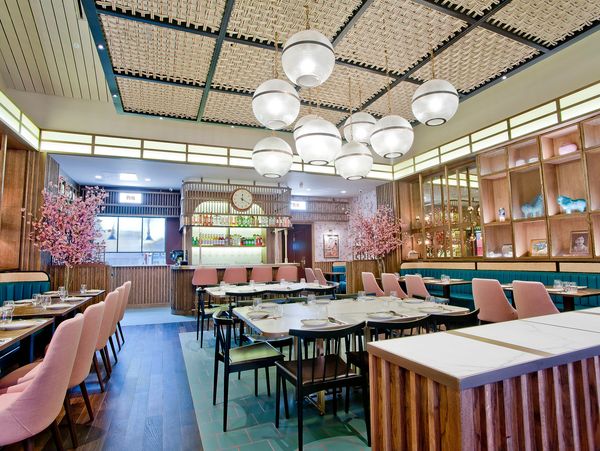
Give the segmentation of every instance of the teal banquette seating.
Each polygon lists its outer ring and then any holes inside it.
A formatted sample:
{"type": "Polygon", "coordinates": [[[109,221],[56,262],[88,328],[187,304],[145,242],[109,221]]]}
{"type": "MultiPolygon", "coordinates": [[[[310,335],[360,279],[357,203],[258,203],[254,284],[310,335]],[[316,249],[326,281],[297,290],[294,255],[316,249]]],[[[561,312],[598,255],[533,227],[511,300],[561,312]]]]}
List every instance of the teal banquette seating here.
{"type": "Polygon", "coordinates": [[[13,271],[9,272],[0,272],[0,304],[7,300],[17,300],[31,298],[33,294],[40,293],[50,290],[50,281],[49,276],[46,272],[40,271],[13,271]]]}

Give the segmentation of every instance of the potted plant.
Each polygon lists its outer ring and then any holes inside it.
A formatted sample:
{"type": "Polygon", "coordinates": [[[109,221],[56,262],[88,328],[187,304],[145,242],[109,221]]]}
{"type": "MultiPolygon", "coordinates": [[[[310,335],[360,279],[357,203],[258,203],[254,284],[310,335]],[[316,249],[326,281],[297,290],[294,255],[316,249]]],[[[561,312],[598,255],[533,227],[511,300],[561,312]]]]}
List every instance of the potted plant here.
{"type": "MultiPolygon", "coordinates": [[[[85,263],[98,261],[103,247],[100,230],[97,224],[97,216],[102,210],[107,194],[104,190],[98,187],[85,187],[85,196],[79,196],[64,190],[52,189],[57,186],[50,182],[48,187],[43,192],[43,202],[37,218],[31,218],[32,231],[30,237],[36,246],[43,252],[48,252],[52,259],[53,264],[65,266],[64,283],[65,289],[69,290],[70,276],[70,271],[74,266],[85,263]]],[[[61,177],[58,184],[65,184],[61,177]]]]}

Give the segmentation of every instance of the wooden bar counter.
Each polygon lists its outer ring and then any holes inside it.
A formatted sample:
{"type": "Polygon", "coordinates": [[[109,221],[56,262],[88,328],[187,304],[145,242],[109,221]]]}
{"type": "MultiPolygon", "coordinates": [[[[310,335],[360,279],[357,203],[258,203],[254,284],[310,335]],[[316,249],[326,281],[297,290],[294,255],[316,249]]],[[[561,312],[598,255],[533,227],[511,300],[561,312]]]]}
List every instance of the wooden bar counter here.
{"type": "MultiPolygon", "coordinates": [[[[176,266],[171,266],[169,299],[172,314],[187,315],[192,314],[196,306],[196,299],[195,290],[192,284],[193,273],[197,266],[176,266]]],[[[259,266],[268,266],[273,267],[274,277],[277,269],[282,266],[300,266],[296,263],[280,263],[276,264],[258,264],[248,265],[246,268],[248,272],[248,281],[252,267],[259,266]]],[[[218,275],[220,281],[227,266],[203,265],[201,267],[212,267],[217,269],[218,275]]],[[[237,267],[243,267],[246,265],[230,265],[237,267]]]]}
{"type": "Polygon", "coordinates": [[[509,450],[600,449],[600,308],[578,311],[418,336],[369,343],[372,446],[373,450],[464,450],[505,449],[509,450]]]}

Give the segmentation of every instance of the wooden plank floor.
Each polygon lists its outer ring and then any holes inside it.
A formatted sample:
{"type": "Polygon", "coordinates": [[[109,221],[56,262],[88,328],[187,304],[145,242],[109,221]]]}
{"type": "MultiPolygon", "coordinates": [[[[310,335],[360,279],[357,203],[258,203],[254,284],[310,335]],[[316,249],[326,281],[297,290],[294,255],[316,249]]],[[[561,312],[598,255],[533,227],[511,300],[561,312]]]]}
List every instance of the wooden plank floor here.
{"type": "MultiPolygon", "coordinates": [[[[71,401],[77,421],[77,429],[79,444],[78,450],[92,451],[99,450],[169,450],[203,450],[199,434],[178,333],[195,331],[195,322],[176,323],[124,327],[125,345],[118,355],[119,361],[113,368],[113,372],[105,393],[101,393],[95,377],[88,377],[88,389],[90,393],[96,418],[90,423],[81,397],[78,392],[71,401]]],[[[55,450],[54,443],[49,433],[45,432],[36,437],[35,450],[55,450]]],[[[61,421],[61,431],[65,448],[73,448],[65,421],[61,421]]],[[[2,448],[10,451],[23,449],[19,445],[2,448]]]]}

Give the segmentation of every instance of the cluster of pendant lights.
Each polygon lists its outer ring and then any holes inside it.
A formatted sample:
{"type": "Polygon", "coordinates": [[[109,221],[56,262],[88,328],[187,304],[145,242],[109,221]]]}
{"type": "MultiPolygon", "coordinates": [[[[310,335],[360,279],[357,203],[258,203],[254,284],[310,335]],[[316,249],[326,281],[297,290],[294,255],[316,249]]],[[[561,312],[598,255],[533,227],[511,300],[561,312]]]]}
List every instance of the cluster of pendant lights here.
{"type": "MultiPolygon", "coordinates": [[[[407,120],[397,115],[390,114],[378,120],[368,113],[360,111],[350,115],[344,124],[342,130],[347,143],[343,145],[340,133],[335,125],[315,114],[309,114],[299,119],[294,126],[293,135],[297,152],[305,164],[326,165],[334,162],[337,173],[349,180],[363,179],[370,172],[373,162],[369,144],[378,155],[389,159],[401,157],[410,150],[414,137],[412,126],[407,120]]],[[[281,57],[282,67],[290,82],[276,78],[264,82],[255,91],[252,101],[253,114],[261,124],[272,130],[279,130],[292,124],[297,118],[300,108],[300,98],[293,84],[306,88],[318,87],[330,77],[335,64],[335,54],[330,41],[319,31],[308,29],[294,34],[284,45],[281,57]]],[[[422,84],[414,93],[412,101],[413,114],[421,122],[430,126],[442,125],[454,115],[458,106],[458,95],[456,90],[447,80],[433,79],[422,84]]],[[[280,138],[272,136],[261,140],[255,145],[252,158],[254,169],[264,177],[279,178],[286,174],[292,166],[293,152],[288,143],[280,138]]]]}

